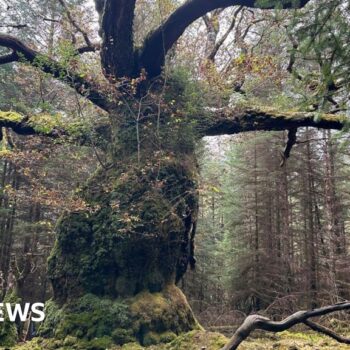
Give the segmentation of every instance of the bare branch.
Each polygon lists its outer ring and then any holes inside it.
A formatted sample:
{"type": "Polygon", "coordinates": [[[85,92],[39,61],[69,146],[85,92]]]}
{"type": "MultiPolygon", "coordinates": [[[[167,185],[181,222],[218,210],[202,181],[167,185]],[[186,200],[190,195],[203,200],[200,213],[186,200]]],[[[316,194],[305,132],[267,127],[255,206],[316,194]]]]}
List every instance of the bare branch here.
{"type": "Polygon", "coordinates": [[[0,24],[0,28],[7,28],[22,29],[27,27],[29,25],[25,24],[0,24]]]}
{"type": "Polygon", "coordinates": [[[239,6],[236,11],[235,11],[233,16],[232,21],[229,27],[222,37],[220,39],[215,45],[213,49],[208,56],[208,59],[212,61],[214,61],[216,55],[219,50],[231,32],[235,26],[238,14],[242,11],[243,7],[244,6],[239,6]]]}
{"type": "Polygon", "coordinates": [[[292,44],[292,49],[290,55],[289,64],[288,62],[287,70],[290,74],[294,74],[294,75],[298,80],[302,81],[304,79],[303,78],[299,73],[298,74],[294,68],[294,65],[296,61],[296,51],[298,50],[299,46],[299,44],[292,34],[287,31],[287,35],[290,40],[292,44]]]}
{"type": "Polygon", "coordinates": [[[2,46],[13,50],[13,54],[10,58],[8,54],[0,60],[7,64],[11,58],[11,62],[16,61],[28,63],[35,67],[36,67],[58,79],[66,83],[73,88],[80,94],[88,99],[96,105],[103,109],[108,110],[109,104],[107,97],[102,94],[98,90],[94,88],[93,83],[84,79],[82,76],[71,71],[68,71],[66,67],[62,67],[59,63],[27,46],[16,38],[6,34],[0,34],[0,46],[2,46]]]}
{"type": "Polygon", "coordinates": [[[283,167],[286,161],[290,156],[291,151],[293,147],[297,142],[297,130],[299,130],[295,127],[291,128],[290,128],[288,132],[288,138],[285,149],[282,155],[282,160],[280,166],[283,167]]]}
{"type": "Polygon", "coordinates": [[[43,16],[39,14],[38,13],[39,17],[40,17],[45,21],[49,22],[60,23],[63,21],[55,19],[54,18],[50,18],[43,16]]]}
{"type": "Polygon", "coordinates": [[[86,31],[83,30],[75,20],[68,7],[65,1],[63,0],[58,0],[61,5],[64,9],[66,13],[68,19],[72,26],[80,33],[81,33],[84,39],[86,44],[88,47],[92,47],[94,46],[90,40],[88,35],[86,31]]]}
{"type": "Polygon", "coordinates": [[[207,29],[207,45],[206,50],[208,56],[215,46],[218,34],[219,34],[220,28],[219,20],[219,16],[223,9],[215,9],[217,10],[212,11],[211,15],[207,14],[202,17],[207,29]]]}
{"type": "MultiPolygon", "coordinates": [[[[160,74],[162,67],[164,63],[165,55],[182,34],[189,25],[199,18],[205,15],[205,14],[218,8],[225,8],[231,6],[238,5],[250,7],[254,7],[256,4],[256,0],[188,0],[174,12],[164,23],[148,36],[142,49],[139,54],[139,62],[141,66],[140,68],[144,68],[150,77],[154,77],[160,74]]],[[[302,7],[309,2],[309,0],[302,0],[298,2],[302,7]]],[[[284,7],[287,8],[292,6],[291,1],[289,4],[285,4],[284,7]]]]}
{"type": "Polygon", "coordinates": [[[282,332],[298,324],[303,323],[310,327],[312,329],[332,337],[332,338],[344,343],[348,344],[350,343],[350,339],[340,336],[324,327],[310,321],[308,321],[309,318],[323,316],[337,311],[346,310],[350,310],[350,301],[341,303],[316,309],[309,311],[299,311],[281,321],[272,321],[265,317],[258,315],[254,315],[248,316],[241,326],[236,331],[228,343],[221,350],[235,350],[253,331],[258,329],[273,332],[282,332]]]}

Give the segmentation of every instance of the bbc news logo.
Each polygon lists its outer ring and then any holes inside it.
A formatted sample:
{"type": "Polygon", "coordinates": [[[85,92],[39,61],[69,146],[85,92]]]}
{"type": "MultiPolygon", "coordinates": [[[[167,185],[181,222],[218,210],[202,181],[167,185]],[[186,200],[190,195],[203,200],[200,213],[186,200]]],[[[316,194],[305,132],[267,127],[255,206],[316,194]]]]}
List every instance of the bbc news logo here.
{"type": "Polygon", "coordinates": [[[29,317],[32,322],[42,322],[45,318],[45,314],[43,310],[45,305],[42,303],[33,303],[35,304],[25,303],[23,307],[21,304],[0,303],[0,323],[7,321],[14,322],[17,320],[24,322],[28,320],[29,317]],[[6,318],[5,316],[6,313],[6,318]]]}

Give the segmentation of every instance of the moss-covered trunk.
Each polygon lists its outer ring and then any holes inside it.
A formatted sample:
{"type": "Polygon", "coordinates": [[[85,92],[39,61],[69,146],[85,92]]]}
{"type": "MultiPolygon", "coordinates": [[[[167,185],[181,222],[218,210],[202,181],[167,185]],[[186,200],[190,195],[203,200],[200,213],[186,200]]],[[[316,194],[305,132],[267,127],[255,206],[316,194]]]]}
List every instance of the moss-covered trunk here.
{"type": "Polygon", "coordinates": [[[120,344],[136,340],[143,345],[168,341],[181,333],[194,329],[198,326],[185,297],[175,284],[184,274],[189,265],[194,265],[193,245],[198,207],[196,184],[197,169],[194,153],[194,138],[186,121],[175,117],[172,109],[162,108],[162,114],[153,99],[126,101],[111,113],[112,139],[109,154],[109,163],[99,169],[90,179],[80,194],[87,205],[83,210],[64,214],[57,226],[57,240],[49,261],[49,275],[54,289],[54,300],[48,304],[46,322],[41,328],[41,334],[62,338],[69,336],[91,339],[104,336],[112,337],[114,342],[120,344]]]}

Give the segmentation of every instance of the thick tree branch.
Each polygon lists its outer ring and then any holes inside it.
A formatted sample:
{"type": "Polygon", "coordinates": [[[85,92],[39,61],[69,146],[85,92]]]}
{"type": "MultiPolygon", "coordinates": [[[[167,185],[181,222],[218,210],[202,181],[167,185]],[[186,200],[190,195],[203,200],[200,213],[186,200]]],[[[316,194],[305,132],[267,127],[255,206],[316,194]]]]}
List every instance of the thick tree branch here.
{"type": "Polygon", "coordinates": [[[0,56],[0,65],[3,64],[11,63],[19,60],[19,56],[17,55],[16,51],[12,51],[12,53],[6,55],[0,56]]]}
{"type": "Polygon", "coordinates": [[[20,29],[25,28],[29,25],[25,24],[0,24],[0,28],[11,28],[20,29]]]}
{"type": "Polygon", "coordinates": [[[6,112],[0,111],[0,129],[5,128],[12,129],[17,135],[32,135],[45,136],[54,139],[68,139],[83,145],[93,143],[96,145],[96,139],[92,143],[93,134],[102,135],[105,139],[109,139],[109,125],[97,123],[93,130],[89,130],[83,123],[68,123],[54,116],[44,115],[24,116],[15,112],[6,112]]]}
{"type": "Polygon", "coordinates": [[[80,75],[68,70],[57,62],[27,46],[16,38],[6,34],[0,34],[0,46],[13,50],[12,56],[8,55],[4,57],[0,58],[0,63],[7,63],[15,61],[19,61],[30,64],[35,67],[36,67],[58,79],[66,83],[73,88],[80,94],[88,99],[96,105],[103,109],[108,110],[109,104],[107,97],[105,96],[95,88],[91,82],[86,80],[80,75]]]}
{"type": "Polygon", "coordinates": [[[0,128],[4,128],[3,127],[12,129],[14,132],[20,135],[42,135],[47,136],[53,138],[57,138],[68,134],[68,132],[64,129],[62,125],[58,125],[54,122],[51,122],[50,125],[44,123],[42,118],[28,117],[15,112],[6,112],[0,111],[0,128]]]}
{"type": "MultiPolygon", "coordinates": [[[[162,67],[164,63],[165,55],[182,34],[189,25],[199,18],[205,15],[205,14],[218,8],[225,8],[231,6],[238,5],[250,7],[254,7],[257,3],[256,0],[188,0],[173,13],[164,23],[148,36],[142,49],[139,54],[139,60],[140,68],[144,68],[150,77],[154,77],[160,74],[162,67]]],[[[301,7],[308,3],[310,0],[302,0],[298,2],[301,7]]],[[[292,6],[292,0],[289,3],[284,5],[285,9],[292,6]]],[[[275,0],[275,4],[282,3],[275,0]]]]}
{"type": "Polygon", "coordinates": [[[83,46],[75,50],[80,54],[81,54],[89,52],[95,52],[100,50],[101,46],[100,44],[92,44],[92,46],[83,46]]]}
{"type": "Polygon", "coordinates": [[[321,116],[316,113],[294,112],[287,112],[279,111],[269,108],[247,108],[245,109],[220,109],[206,112],[206,116],[198,118],[198,131],[201,136],[210,136],[236,134],[241,132],[265,130],[292,130],[299,127],[311,127],[340,130],[346,125],[346,117],[341,115],[322,114],[321,116]]]}
{"type": "Polygon", "coordinates": [[[134,14],[136,0],[95,0],[97,10],[100,16],[100,34],[102,38],[102,42],[101,59],[104,72],[107,78],[112,79],[119,77],[130,77],[134,68],[133,26],[134,14]]]}
{"type": "Polygon", "coordinates": [[[328,335],[337,340],[341,340],[341,342],[349,344],[350,340],[337,335],[333,332],[324,327],[308,321],[309,318],[323,316],[337,311],[346,310],[350,310],[350,302],[345,302],[308,311],[299,311],[279,322],[271,320],[265,317],[258,315],[254,315],[248,316],[241,326],[237,330],[228,343],[221,350],[235,350],[253,331],[258,329],[273,332],[282,332],[298,324],[303,323],[305,324],[314,330],[328,335]]]}

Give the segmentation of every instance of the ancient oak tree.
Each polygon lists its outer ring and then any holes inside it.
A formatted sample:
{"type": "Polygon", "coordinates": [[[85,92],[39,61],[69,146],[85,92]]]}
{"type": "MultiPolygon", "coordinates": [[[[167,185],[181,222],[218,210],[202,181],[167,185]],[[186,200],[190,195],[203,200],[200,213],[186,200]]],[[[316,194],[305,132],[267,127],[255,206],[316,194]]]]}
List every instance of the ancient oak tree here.
{"type": "MultiPolygon", "coordinates": [[[[75,55],[99,51],[104,83],[96,82],[91,77],[79,74],[75,70],[6,33],[0,34],[0,45],[6,52],[0,58],[0,64],[14,63],[33,66],[59,80],[108,114],[109,124],[102,128],[108,136],[108,163],[93,174],[80,194],[87,204],[87,209],[63,214],[57,226],[57,239],[49,261],[49,272],[55,299],[48,304],[46,322],[40,330],[43,335],[63,338],[70,334],[79,337],[113,336],[120,345],[135,340],[144,345],[170,340],[179,334],[199,327],[184,296],[175,284],[184,275],[189,265],[195,267],[194,242],[198,209],[197,172],[195,153],[195,142],[206,135],[223,135],[255,130],[293,130],[298,127],[309,126],[340,130],[344,124],[343,119],[333,115],[326,115],[316,118],[314,113],[293,112],[285,113],[271,109],[261,109],[237,107],[215,109],[196,106],[196,110],[186,111],[186,98],[182,84],[172,78],[164,79],[162,73],[167,54],[189,25],[211,11],[232,6],[254,7],[260,4],[254,0],[189,0],[184,2],[157,28],[149,33],[141,46],[135,47],[133,30],[136,0],[95,0],[99,21],[100,43],[94,43],[74,19],[64,1],[59,1],[73,27],[83,35],[85,46],[75,47],[75,55]],[[94,320],[95,324],[81,333],[80,313],[85,315],[85,329],[94,320]],[[101,309],[96,301],[100,298],[109,298],[109,306],[101,309]],[[99,332],[95,325],[107,319],[112,323],[99,332]]],[[[25,135],[35,134],[38,130],[30,118],[11,113],[1,113],[0,127],[11,128],[14,132],[25,135]]],[[[309,0],[261,2],[263,8],[305,6],[309,0]]],[[[64,125],[56,125],[46,136],[57,138],[71,133],[64,125]]]]}

